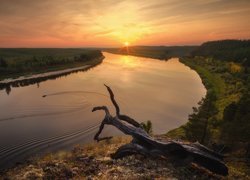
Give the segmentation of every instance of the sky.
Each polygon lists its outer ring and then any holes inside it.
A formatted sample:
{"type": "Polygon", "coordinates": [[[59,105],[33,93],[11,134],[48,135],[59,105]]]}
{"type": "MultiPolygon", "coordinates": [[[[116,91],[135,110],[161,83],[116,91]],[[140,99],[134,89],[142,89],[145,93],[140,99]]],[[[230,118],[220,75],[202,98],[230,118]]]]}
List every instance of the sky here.
{"type": "Polygon", "coordinates": [[[118,47],[127,42],[131,45],[198,45],[206,41],[222,39],[250,39],[250,0],[0,0],[0,47],[118,47]]]}

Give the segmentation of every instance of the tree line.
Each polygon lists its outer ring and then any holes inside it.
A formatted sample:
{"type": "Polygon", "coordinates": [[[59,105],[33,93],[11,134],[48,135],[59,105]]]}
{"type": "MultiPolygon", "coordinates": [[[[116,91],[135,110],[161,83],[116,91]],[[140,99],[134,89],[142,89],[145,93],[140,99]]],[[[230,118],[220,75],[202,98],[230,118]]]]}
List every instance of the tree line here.
{"type": "Polygon", "coordinates": [[[239,40],[227,40],[221,41],[209,42],[202,44],[199,48],[192,52],[192,56],[184,58],[181,61],[192,67],[200,74],[207,89],[207,96],[201,100],[198,107],[193,108],[193,112],[189,117],[189,121],[184,127],[185,132],[187,139],[194,141],[198,141],[205,144],[209,144],[213,141],[233,145],[239,142],[244,143],[249,143],[250,137],[250,70],[249,63],[250,41],[248,40],[243,41],[239,40]],[[214,82],[217,80],[210,77],[213,76],[219,79],[219,83],[214,82]],[[200,69],[207,70],[208,74],[204,71],[200,73],[200,69]]]}
{"type": "Polygon", "coordinates": [[[74,51],[70,51],[66,49],[62,49],[60,54],[58,49],[59,52],[54,53],[55,50],[51,50],[45,51],[44,50],[41,52],[38,50],[33,53],[31,53],[35,50],[29,49],[25,50],[25,52],[21,54],[21,53],[17,54],[15,49],[11,50],[7,53],[3,50],[1,48],[0,55],[0,74],[16,73],[20,72],[27,71],[39,68],[52,67],[60,65],[64,65],[76,63],[82,63],[101,57],[102,55],[101,51],[97,50],[83,50],[79,49],[74,51]],[[66,53],[63,52],[66,51],[66,53]]]}
{"type": "Polygon", "coordinates": [[[192,51],[191,55],[193,56],[197,56],[210,57],[220,60],[227,61],[232,61],[240,63],[244,64],[242,65],[250,66],[250,40],[222,40],[218,41],[214,41],[206,42],[204,43],[193,51],[192,51]]]}

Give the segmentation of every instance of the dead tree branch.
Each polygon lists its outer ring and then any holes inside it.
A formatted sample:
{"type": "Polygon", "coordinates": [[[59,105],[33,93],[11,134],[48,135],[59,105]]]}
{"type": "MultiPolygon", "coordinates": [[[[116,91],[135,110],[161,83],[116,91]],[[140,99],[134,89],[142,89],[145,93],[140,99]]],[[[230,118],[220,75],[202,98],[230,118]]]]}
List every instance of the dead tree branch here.
{"type": "Polygon", "coordinates": [[[178,141],[172,141],[162,142],[155,139],[151,136],[144,130],[141,128],[140,123],[126,115],[121,115],[119,106],[114,97],[114,93],[109,86],[105,85],[109,93],[112,102],[116,110],[116,116],[112,116],[106,106],[94,107],[92,111],[102,110],[105,112],[105,116],[100,126],[98,131],[94,137],[94,140],[99,141],[107,139],[111,139],[113,137],[99,137],[101,133],[104,128],[105,124],[109,125],[113,125],[125,134],[132,136],[133,140],[128,144],[121,146],[111,157],[115,159],[122,158],[134,154],[140,154],[146,156],[158,157],[160,158],[175,157],[182,160],[186,162],[187,159],[191,162],[195,163],[217,174],[224,175],[228,175],[228,170],[227,166],[223,162],[223,156],[217,153],[198,143],[186,143],[178,141]]]}

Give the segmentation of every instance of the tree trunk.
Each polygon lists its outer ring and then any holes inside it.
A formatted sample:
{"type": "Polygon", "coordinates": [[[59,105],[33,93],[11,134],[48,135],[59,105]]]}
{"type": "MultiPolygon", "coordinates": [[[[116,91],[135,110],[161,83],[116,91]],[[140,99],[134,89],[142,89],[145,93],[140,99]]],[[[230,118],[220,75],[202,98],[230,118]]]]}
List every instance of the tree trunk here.
{"type": "Polygon", "coordinates": [[[125,134],[132,136],[133,140],[128,144],[121,146],[111,157],[115,159],[122,158],[134,154],[141,154],[145,156],[159,157],[161,158],[174,157],[183,160],[184,163],[187,159],[190,163],[194,163],[207,169],[214,173],[222,175],[228,175],[228,170],[227,166],[223,162],[223,156],[217,153],[198,143],[187,143],[179,141],[170,140],[166,142],[162,142],[155,139],[146,132],[140,125],[137,121],[126,115],[120,115],[120,109],[117,103],[114,98],[114,95],[112,91],[109,87],[105,85],[110,95],[111,100],[116,110],[116,116],[112,116],[106,106],[94,107],[92,111],[103,110],[105,111],[105,116],[93,140],[99,141],[107,139],[111,139],[113,137],[99,137],[105,125],[106,124],[115,126],[117,128],[125,134]]]}

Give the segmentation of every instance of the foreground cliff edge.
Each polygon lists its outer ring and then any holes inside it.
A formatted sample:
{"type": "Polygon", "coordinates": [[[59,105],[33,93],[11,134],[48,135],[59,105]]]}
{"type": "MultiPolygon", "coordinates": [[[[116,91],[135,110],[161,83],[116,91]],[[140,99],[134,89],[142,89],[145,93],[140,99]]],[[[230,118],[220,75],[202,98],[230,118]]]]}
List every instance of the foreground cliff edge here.
{"type": "Polygon", "coordinates": [[[218,178],[222,177],[211,173],[192,164],[188,166],[182,166],[180,162],[173,163],[173,159],[170,158],[165,160],[148,157],[146,158],[140,155],[134,155],[117,160],[110,158],[110,154],[114,153],[119,147],[131,141],[131,137],[124,136],[122,137],[116,137],[111,140],[108,140],[97,143],[93,143],[82,146],[75,146],[71,152],[60,152],[53,154],[48,154],[40,158],[34,158],[5,172],[1,176],[2,178],[17,179],[70,179],[68,178],[77,179],[121,179],[146,179],[163,178],[192,179],[204,177],[205,178],[218,178]]]}

